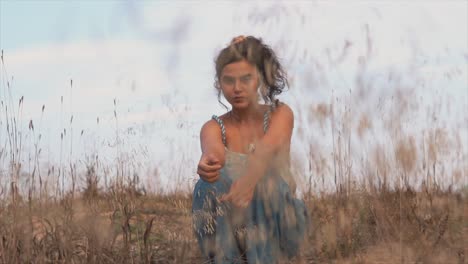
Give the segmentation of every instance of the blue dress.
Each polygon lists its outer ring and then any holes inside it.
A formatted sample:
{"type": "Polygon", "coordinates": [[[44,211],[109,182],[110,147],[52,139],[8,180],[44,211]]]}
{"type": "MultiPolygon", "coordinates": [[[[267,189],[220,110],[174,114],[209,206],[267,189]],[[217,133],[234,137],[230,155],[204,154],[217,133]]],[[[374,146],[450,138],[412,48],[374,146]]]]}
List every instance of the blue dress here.
{"type": "MultiPolygon", "coordinates": [[[[294,190],[287,181],[285,175],[289,169],[285,170],[269,169],[257,184],[252,202],[244,209],[235,207],[228,202],[220,202],[218,198],[229,192],[232,182],[242,175],[246,167],[247,155],[230,151],[225,146],[226,152],[225,166],[220,170],[220,179],[213,183],[209,183],[199,179],[194,188],[192,209],[194,230],[203,256],[211,263],[221,264],[228,263],[276,263],[285,258],[290,258],[297,255],[301,243],[305,236],[308,219],[308,214],[304,202],[294,197],[294,190]]],[[[220,118],[212,116],[221,126],[223,142],[226,145],[224,124],[220,118]]],[[[264,123],[264,131],[267,131],[269,110],[265,114],[264,123]]]]}

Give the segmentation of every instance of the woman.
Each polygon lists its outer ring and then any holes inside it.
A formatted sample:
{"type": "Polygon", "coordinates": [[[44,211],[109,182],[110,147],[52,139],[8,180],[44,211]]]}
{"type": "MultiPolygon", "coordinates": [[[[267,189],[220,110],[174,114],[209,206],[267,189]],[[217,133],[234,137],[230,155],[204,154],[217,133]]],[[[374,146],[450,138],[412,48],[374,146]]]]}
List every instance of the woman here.
{"type": "Polygon", "coordinates": [[[281,93],[287,84],[286,75],[273,50],[258,38],[240,36],[232,40],[231,44],[220,52],[215,62],[216,66],[215,86],[218,91],[218,101],[222,94],[233,108],[222,116],[215,116],[203,125],[200,133],[202,152],[202,156],[198,165],[198,173],[201,177],[194,189],[192,207],[195,233],[203,255],[212,263],[276,263],[285,257],[290,258],[296,255],[305,233],[307,213],[303,202],[295,198],[295,184],[290,172],[289,152],[294,120],[292,111],[289,106],[276,100],[275,96],[281,93]],[[260,96],[266,104],[260,104],[260,96]]]}

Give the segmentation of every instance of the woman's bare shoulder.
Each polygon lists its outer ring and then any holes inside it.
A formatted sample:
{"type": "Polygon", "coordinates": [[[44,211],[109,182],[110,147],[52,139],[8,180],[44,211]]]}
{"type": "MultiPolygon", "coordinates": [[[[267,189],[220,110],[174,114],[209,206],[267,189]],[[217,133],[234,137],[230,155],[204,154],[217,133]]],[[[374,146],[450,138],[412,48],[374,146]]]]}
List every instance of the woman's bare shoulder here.
{"type": "MultiPolygon", "coordinates": [[[[200,134],[203,135],[221,135],[221,126],[215,118],[211,118],[211,119],[205,122],[201,128],[200,134]]],[[[227,113],[224,114],[220,116],[217,116],[221,121],[223,125],[226,118],[227,113]]]]}
{"type": "Polygon", "coordinates": [[[284,118],[294,118],[294,114],[293,111],[289,105],[285,103],[278,100],[275,100],[273,109],[272,114],[273,115],[280,116],[284,118]]]}
{"type": "Polygon", "coordinates": [[[201,128],[201,133],[208,133],[218,131],[220,131],[220,127],[218,123],[214,119],[210,119],[203,124],[201,128]]]}

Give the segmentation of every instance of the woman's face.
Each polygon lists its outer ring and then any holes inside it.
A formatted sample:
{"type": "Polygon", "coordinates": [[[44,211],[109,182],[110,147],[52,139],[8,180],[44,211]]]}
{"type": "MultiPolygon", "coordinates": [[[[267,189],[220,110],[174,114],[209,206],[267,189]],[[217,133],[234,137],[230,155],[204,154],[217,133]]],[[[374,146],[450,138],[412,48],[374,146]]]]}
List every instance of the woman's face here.
{"type": "Polygon", "coordinates": [[[228,64],[223,68],[220,79],[220,84],[223,94],[227,101],[231,104],[233,108],[240,109],[244,109],[258,102],[258,95],[257,91],[259,83],[258,72],[254,66],[245,60],[241,60],[241,61],[228,64]]]}

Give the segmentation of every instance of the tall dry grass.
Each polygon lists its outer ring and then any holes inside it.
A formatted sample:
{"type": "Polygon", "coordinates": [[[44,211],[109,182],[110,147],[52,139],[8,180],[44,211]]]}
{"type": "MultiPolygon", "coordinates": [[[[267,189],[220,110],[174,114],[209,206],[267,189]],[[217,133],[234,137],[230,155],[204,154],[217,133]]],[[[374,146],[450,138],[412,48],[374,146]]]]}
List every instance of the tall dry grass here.
{"type": "MultiPolygon", "coordinates": [[[[297,112],[298,119],[304,122],[298,126],[298,134],[306,143],[308,154],[305,172],[298,175],[311,217],[310,227],[300,255],[292,263],[466,263],[468,231],[467,177],[468,173],[467,154],[463,148],[460,131],[448,128],[436,122],[428,124],[422,134],[407,133],[403,125],[414,109],[411,90],[395,89],[392,111],[379,116],[369,111],[356,111],[354,106],[365,99],[368,86],[363,80],[364,68],[358,75],[355,91],[344,97],[332,97],[332,102],[315,102],[297,112]],[[304,131],[311,124],[322,131],[331,142],[331,150],[320,148],[322,139],[315,139],[304,131]],[[376,126],[384,127],[388,140],[384,142],[372,141],[376,126]],[[320,186],[332,186],[332,190],[320,191],[320,186]]],[[[134,157],[121,149],[121,139],[116,99],[114,105],[115,136],[117,159],[106,163],[98,153],[88,153],[84,160],[67,160],[72,154],[62,153],[62,149],[73,150],[73,114],[64,127],[59,140],[61,152],[59,164],[49,166],[46,173],[40,168],[41,134],[34,121],[29,119],[26,131],[21,125],[25,122],[22,112],[24,97],[16,101],[12,91],[11,79],[7,73],[2,52],[1,84],[3,91],[0,112],[0,164],[8,169],[0,171],[1,182],[0,191],[0,263],[202,263],[191,225],[191,194],[181,191],[167,195],[147,192],[135,168],[134,157]],[[26,147],[30,150],[29,165],[22,162],[26,147]],[[24,142],[27,134],[31,142],[24,142]]],[[[175,174],[180,164],[173,164],[175,174]]],[[[341,56],[346,56],[346,45],[341,56]]],[[[381,104],[377,109],[386,109],[381,104]]],[[[46,105],[41,110],[44,115],[46,105]]]]}

